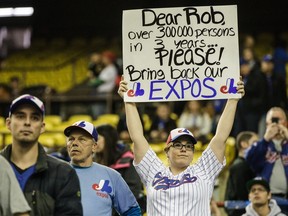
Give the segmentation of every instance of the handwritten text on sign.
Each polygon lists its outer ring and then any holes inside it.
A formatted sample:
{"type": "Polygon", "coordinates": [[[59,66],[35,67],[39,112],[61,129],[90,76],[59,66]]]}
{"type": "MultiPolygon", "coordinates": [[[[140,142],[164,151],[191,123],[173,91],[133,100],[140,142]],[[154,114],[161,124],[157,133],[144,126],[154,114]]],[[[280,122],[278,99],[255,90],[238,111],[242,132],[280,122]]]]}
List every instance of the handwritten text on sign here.
{"type": "Polygon", "coordinates": [[[240,97],[236,93],[236,84],[239,78],[239,59],[238,42],[237,9],[235,5],[230,6],[216,6],[172,8],[150,9],[128,10],[123,12],[123,67],[125,80],[129,81],[129,90],[125,97],[125,101],[143,102],[148,101],[170,101],[198,99],[219,99],[240,97]]]}

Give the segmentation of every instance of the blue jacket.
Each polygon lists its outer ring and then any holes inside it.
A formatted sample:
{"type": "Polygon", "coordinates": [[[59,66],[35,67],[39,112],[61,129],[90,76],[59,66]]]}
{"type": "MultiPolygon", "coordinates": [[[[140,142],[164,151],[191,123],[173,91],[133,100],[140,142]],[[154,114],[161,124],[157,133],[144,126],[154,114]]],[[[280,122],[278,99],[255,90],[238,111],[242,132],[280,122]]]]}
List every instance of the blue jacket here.
{"type": "Polygon", "coordinates": [[[282,145],[282,150],[281,152],[277,152],[275,145],[272,141],[268,142],[264,139],[261,139],[261,140],[255,143],[249,148],[248,148],[246,152],[245,157],[251,167],[256,174],[259,175],[264,178],[269,182],[275,162],[279,157],[281,157],[287,180],[288,178],[288,143],[287,139],[282,145]]]}

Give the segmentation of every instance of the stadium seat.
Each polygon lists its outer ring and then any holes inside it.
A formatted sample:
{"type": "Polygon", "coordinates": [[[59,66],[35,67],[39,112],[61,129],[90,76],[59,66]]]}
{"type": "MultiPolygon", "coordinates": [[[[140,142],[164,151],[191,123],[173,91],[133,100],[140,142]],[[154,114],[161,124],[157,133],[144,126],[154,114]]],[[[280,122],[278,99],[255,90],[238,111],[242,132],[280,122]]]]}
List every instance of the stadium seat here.
{"type": "Polygon", "coordinates": [[[44,133],[42,134],[41,134],[39,138],[39,142],[45,147],[49,148],[53,148],[55,144],[55,142],[53,136],[49,133],[44,133]]]}
{"type": "Polygon", "coordinates": [[[46,115],[45,118],[46,130],[56,130],[54,129],[62,123],[62,119],[61,116],[57,115],[46,115]]]}
{"type": "Polygon", "coordinates": [[[93,120],[92,116],[85,114],[75,114],[71,116],[70,116],[68,120],[69,123],[71,124],[78,121],[82,120],[90,122],[93,122],[93,120]]]}
{"type": "Polygon", "coordinates": [[[103,114],[99,116],[98,117],[94,122],[95,124],[93,125],[105,124],[109,124],[115,127],[117,127],[117,125],[119,121],[119,115],[115,114],[103,114]]]}

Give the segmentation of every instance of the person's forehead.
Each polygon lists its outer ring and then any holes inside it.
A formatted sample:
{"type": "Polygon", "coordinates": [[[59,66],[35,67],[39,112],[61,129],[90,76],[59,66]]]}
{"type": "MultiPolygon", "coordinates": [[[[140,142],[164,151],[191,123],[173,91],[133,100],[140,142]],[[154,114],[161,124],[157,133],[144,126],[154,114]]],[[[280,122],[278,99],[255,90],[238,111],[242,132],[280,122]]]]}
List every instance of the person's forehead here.
{"type": "Polygon", "coordinates": [[[251,186],[251,191],[253,189],[260,188],[265,189],[266,191],[266,189],[263,185],[259,184],[255,183],[257,184],[255,184],[251,186]]]}
{"type": "Polygon", "coordinates": [[[26,111],[27,110],[32,110],[33,113],[38,113],[36,114],[42,115],[39,109],[34,106],[35,105],[30,104],[26,103],[28,104],[22,104],[16,107],[13,113],[22,112],[26,111]]]}
{"type": "Polygon", "coordinates": [[[187,136],[188,135],[184,135],[179,137],[174,141],[174,143],[177,142],[183,142],[184,141],[193,143],[192,142],[191,137],[187,136]]]}
{"type": "Polygon", "coordinates": [[[72,136],[77,137],[75,136],[79,137],[81,136],[83,137],[92,138],[91,134],[90,134],[86,131],[84,129],[78,128],[73,128],[70,133],[69,136],[72,136]]]}
{"type": "Polygon", "coordinates": [[[249,142],[254,142],[258,140],[259,140],[259,138],[257,134],[254,134],[254,136],[253,134],[249,140],[249,142]]]}
{"type": "Polygon", "coordinates": [[[270,118],[273,116],[274,117],[284,117],[285,115],[286,114],[282,111],[277,109],[278,110],[272,110],[268,113],[267,117],[270,118]]]}

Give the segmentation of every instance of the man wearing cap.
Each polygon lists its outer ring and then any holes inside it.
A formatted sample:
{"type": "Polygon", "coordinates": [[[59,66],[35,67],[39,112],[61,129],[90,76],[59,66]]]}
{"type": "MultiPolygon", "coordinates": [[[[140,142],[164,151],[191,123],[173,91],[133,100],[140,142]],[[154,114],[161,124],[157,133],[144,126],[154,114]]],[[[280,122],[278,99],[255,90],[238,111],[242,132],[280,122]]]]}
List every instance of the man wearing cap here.
{"type": "Polygon", "coordinates": [[[78,121],[64,130],[64,133],[67,137],[67,147],[68,153],[71,159],[71,164],[79,176],[81,189],[83,212],[85,216],[93,216],[91,215],[104,216],[111,215],[114,208],[120,215],[127,216],[141,215],[141,211],[136,199],[127,184],[118,172],[108,167],[93,162],[93,154],[95,153],[97,145],[98,135],[96,128],[90,122],[82,121],[78,121]]]}
{"type": "Polygon", "coordinates": [[[271,199],[271,194],[269,184],[266,180],[260,177],[257,177],[247,182],[247,187],[249,194],[249,198],[250,204],[245,208],[246,212],[243,216],[285,216],[285,214],[281,213],[281,210],[277,203],[274,199],[271,199]]]}
{"type": "Polygon", "coordinates": [[[82,207],[80,193],[80,185],[79,180],[75,171],[69,164],[47,155],[43,147],[38,141],[39,135],[45,131],[44,114],[45,116],[44,106],[43,102],[36,97],[32,95],[25,94],[12,101],[8,118],[6,120],[6,126],[11,131],[12,137],[12,144],[3,149],[1,153],[10,163],[14,171],[18,181],[32,210],[31,215],[41,215],[45,216],[49,215],[60,216],[82,215],[82,207]]]}
{"type": "MultiPolygon", "coordinates": [[[[191,165],[194,154],[194,146],[197,142],[192,133],[188,130],[184,128],[179,128],[173,129],[168,137],[165,150],[170,167],[166,167],[151,148],[143,133],[143,129],[137,108],[135,103],[125,103],[125,107],[127,120],[127,124],[131,139],[134,144],[134,152],[135,156],[134,163],[137,171],[146,187],[147,195],[147,214],[160,216],[173,215],[181,215],[210,216],[210,202],[212,195],[216,178],[225,165],[225,160],[224,156],[225,148],[225,143],[231,131],[237,105],[239,99],[229,99],[226,104],[224,111],[219,121],[215,136],[212,139],[209,145],[195,164],[191,165]]],[[[127,81],[121,80],[118,92],[122,98],[128,89],[127,81]]],[[[240,80],[237,84],[237,93],[244,96],[244,83],[240,80]]]]}

